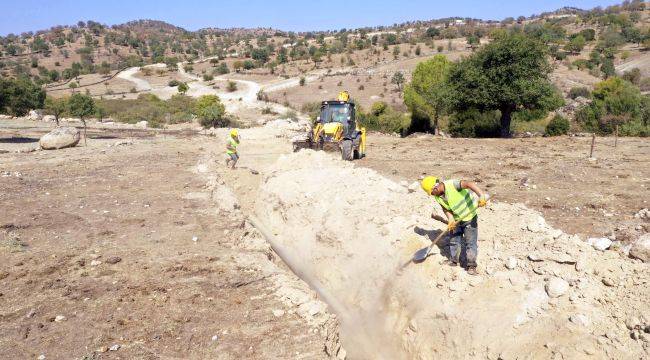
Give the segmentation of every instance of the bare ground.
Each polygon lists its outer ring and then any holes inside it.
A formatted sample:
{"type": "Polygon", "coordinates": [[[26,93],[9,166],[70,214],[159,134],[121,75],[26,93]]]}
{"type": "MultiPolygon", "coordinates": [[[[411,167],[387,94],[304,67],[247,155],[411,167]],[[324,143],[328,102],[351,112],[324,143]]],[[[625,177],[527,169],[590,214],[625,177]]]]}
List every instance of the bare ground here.
{"type": "MultiPolygon", "coordinates": [[[[3,205],[0,229],[0,358],[35,358],[42,354],[49,358],[113,357],[126,358],[324,358],[323,336],[279,300],[275,293],[274,274],[254,266],[273,257],[269,254],[243,249],[237,245],[245,234],[242,223],[218,214],[210,200],[205,178],[194,171],[206,137],[157,137],[145,132],[138,138],[127,136],[125,145],[107,147],[124,139],[124,133],[102,130],[102,139],[90,139],[89,146],[48,152],[2,154],[1,200],[3,205]],[[279,318],[272,313],[278,309],[287,311],[279,318]],[[117,344],[121,349],[101,354],[117,344]],[[55,319],[60,315],[66,317],[62,322],[55,319]]],[[[3,130],[0,148],[12,147],[3,130]]],[[[38,135],[32,130],[23,130],[26,139],[38,135]]]]}

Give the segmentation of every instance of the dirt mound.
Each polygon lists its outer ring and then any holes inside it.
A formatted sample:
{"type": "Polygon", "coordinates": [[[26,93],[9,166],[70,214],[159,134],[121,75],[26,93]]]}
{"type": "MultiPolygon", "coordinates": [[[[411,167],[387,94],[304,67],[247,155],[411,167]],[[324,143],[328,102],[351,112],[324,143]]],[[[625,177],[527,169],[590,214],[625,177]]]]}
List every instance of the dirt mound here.
{"type": "Polygon", "coordinates": [[[442,229],[429,218],[434,203],[419,191],[413,192],[373,171],[337,160],[329,154],[307,150],[281,157],[261,185],[255,211],[289,251],[302,259],[309,273],[320,281],[344,305],[342,342],[353,358],[510,358],[517,357],[550,358],[556,356],[579,358],[591,355],[613,358],[638,358],[648,355],[647,333],[650,311],[645,300],[650,296],[648,266],[614,250],[598,251],[575,235],[571,236],[549,226],[539,213],[520,204],[492,203],[479,214],[479,277],[468,276],[463,269],[444,265],[445,244],[422,264],[410,264],[400,271],[400,267],[442,229]],[[568,289],[554,289],[558,278],[569,284],[568,289]],[[546,294],[548,288],[554,288],[553,299],[546,294]]]}

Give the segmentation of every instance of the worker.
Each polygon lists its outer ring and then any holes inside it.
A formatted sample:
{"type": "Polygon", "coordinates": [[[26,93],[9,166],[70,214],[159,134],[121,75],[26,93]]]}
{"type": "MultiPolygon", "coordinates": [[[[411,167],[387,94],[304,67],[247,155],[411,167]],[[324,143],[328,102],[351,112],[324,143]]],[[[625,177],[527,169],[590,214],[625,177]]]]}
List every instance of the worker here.
{"type": "Polygon", "coordinates": [[[226,143],[226,152],[227,156],[226,161],[226,166],[228,166],[231,161],[233,163],[230,166],[231,169],[234,169],[239,157],[237,150],[237,146],[240,144],[240,140],[237,129],[231,129],[226,143]]]}
{"type": "Polygon", "coordinates": [[[477,217],[477,208],[485,206],[489,197],[487,193],[483,192],[475,183],[464,180],[453,180],[441,181],[438,177],[428,176],[421,181],[421,187],[428,195],[433,196],[441,206],[448,220],[447,229],[450,236],[449,247],[451,266],[457,266],[460,260],[461,244],[464,244],[467,262],[467,272],[472,275],[477,275],[478,236],[477,217]],[[469,190],[475,193],[478,197],[478,202],[473,198],[469,190]]]}

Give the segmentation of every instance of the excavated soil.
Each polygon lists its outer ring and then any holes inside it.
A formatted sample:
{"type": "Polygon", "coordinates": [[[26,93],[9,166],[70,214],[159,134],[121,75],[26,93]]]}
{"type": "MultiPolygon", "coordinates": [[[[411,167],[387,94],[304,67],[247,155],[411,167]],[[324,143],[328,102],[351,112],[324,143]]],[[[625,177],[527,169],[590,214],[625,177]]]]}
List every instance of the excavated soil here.
{"type": "Polygon", "coordinates": [[[374,171],[343,162],[326,153],[305,150],[298,153],[282,156],[262,181],[255,210],[288,251],[301,259],[300,267],[320,281],[343,306],[341,315],[343,344],[352,358],[588,358],[641,358],[648,355],[647,341],[633,340],[625,322],[638,322],[640,327],[646,327],[650,314],[646,301],[650,297],[649,276],[646,264],[628,259],[622,252],[597,250],[577,236],[572,236],[548,225],[540,214],[520,204],[493,202],[479,213],[479,276],[471,277],[462,268],[452,268],[444,264],[446,249],[444,245],[422,264],[410,264],[400,270],[416,250],[428,244],[442,228],[429,219],[434,204],[415,186],[408,188],[385,178],[374,171]],[[548,297],[546,288],[559,281],[569,285],[560,297],[548,297]]]}

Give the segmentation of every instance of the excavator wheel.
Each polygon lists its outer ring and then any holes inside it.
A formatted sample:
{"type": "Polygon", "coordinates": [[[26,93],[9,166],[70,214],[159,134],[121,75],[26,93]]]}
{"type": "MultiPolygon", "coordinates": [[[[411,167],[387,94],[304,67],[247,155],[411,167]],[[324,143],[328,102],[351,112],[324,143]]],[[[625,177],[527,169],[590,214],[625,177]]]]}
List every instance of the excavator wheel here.
{"type": "Polygon", "coordinates": [[[353,142],[350,140],[343,140],[341,146],[342,159],[348,161],[352,160],[353,158],[353,142]]]}

